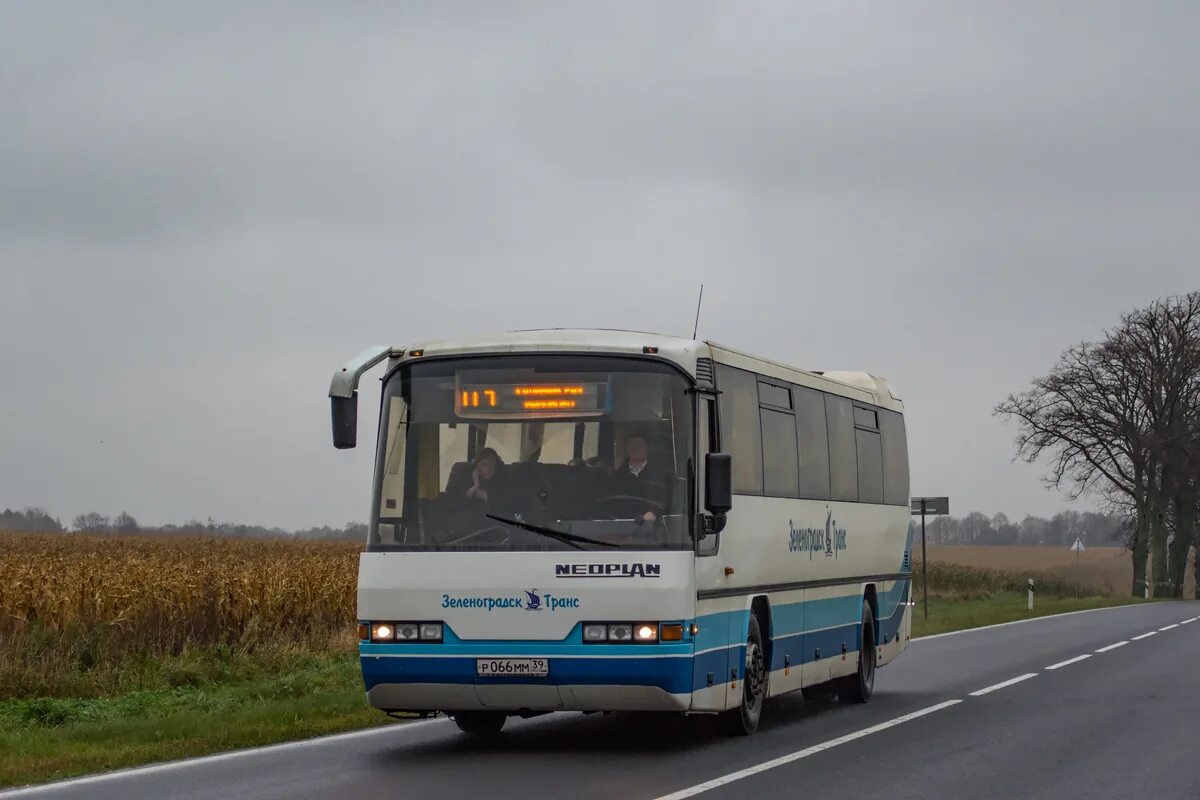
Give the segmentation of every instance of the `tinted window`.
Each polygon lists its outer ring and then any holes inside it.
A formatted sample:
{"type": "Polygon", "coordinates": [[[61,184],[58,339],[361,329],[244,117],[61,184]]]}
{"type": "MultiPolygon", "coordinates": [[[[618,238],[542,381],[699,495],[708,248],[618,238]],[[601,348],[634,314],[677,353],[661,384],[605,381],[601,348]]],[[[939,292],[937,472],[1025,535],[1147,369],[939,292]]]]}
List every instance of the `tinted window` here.
{"type": "Polygon", "coordinates": [[[821,392],[794,385],[793,390],[799,463],[799,496],[808,499],[830,499],[829,449],[824,397],[821,392]]]}
{"type": "Polygon", "coordinates": [[[876,429],[879,427],[876,412],[872,409],[855,406],[854,411],[855,425],[876,429]]]}
{"type": "Polygon", "coordinates": [[[759,395],[761,403],[788,409],[792,408],[790,392],[788,388],[765,383],[759,383],[759,395]]]}
{"type": "Polygon", "coordinates": [[[855,431],[857,449],[859,501],[865,503],[883,503],[883,472],[880,433],[860,429],[855,431]]]}
{"type": "Polygon", "coordinates": [[[859,499],[858,484],[857,451],[851,399],[827,394],[825,400],[830,455],[829,464],[831,496],[832,500],[855,501],[859,499]]]}
{"type": "Polygon", "coordinates": [[[763,472],[757,379],[754,374],[718,364],[718,379],[722,449],[732,455],[733,489],[736,494],[763,494],[763,472]]]}
{"type": "Polygon", "coordinates": [[[904,421],[902,414],[886,410],[880,409],[879,418],[882,440],[884,475],[884,502],[888,504],[909,505],[910,489],[909,468],[904,421]]]}
{"type": "Polygon", "coordinates": [[[797,497],[798,471],[796,440],[796,422],[794,416],[790,413],[763,408],[761,412],[765,493],[770,496],[797,497]]]}

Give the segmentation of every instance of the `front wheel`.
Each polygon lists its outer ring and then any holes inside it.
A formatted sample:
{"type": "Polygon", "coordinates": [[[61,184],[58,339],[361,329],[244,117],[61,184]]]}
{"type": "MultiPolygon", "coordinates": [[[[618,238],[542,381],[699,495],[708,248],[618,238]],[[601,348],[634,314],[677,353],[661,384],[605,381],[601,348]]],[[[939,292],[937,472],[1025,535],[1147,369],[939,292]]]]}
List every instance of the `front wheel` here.
{"type": "Polygon", "coordinates": [[[501,712],[485,711],[467,711],[454,714],[453,718],[458,728],[466,734],[477,736],[494,736],[500,733],[507,719],[507,715],[501,712]]]}
{"type": "Polygon", "coordinates": [[[877,659],[876,650],[876,639],[874,617],[870,604],[864,599],[862,612],[861,639],[859,650],[858,667],[856,674],[841,679],[838,692],[843,702],[862,703],[868,702],[873,693],[877,659]]]}
{"type": "Polygon", "coordinates": [[[742,692],[739,707],[725,712],[719,718],[724,732],[731,735],[748,735],[757,731],[768,690],[769,672],[762,637],[757,618],[751,614],[747,635],[742,692]]]}

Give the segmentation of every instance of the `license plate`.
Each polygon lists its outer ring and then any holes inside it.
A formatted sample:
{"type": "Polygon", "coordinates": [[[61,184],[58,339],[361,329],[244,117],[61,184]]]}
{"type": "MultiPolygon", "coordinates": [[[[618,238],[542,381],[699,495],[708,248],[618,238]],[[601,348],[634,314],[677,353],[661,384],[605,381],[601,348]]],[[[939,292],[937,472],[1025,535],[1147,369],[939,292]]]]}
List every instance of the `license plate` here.
{"type": "Polygon", "coordinates": [[[548,677],[549,665],[548,659],[540,658],[519,659],[501,658],[493,658],[491,659],[477,659],[477,676],[482,677],[524,676],[535,677],[548,677]]]}

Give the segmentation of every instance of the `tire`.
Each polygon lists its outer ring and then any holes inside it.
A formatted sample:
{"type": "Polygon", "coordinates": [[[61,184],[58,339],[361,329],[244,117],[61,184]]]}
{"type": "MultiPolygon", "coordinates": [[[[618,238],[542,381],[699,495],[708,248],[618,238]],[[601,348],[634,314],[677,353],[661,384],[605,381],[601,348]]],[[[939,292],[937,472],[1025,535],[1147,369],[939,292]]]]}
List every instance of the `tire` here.
{"type": "Polygon", "coordinates": [[[766,652],[757,618],[752,613],[749,623],[746,644],[746,654],[742,684],[741,700],[738,707],[722,713],[719,718],[722,730],[728,735],[743,736],[753,734],[758,728],[769,686],[769,666],[766,662],[766,652]]]}
{"type": "Polygon", "coordinates": [[[457,726],[462,732],[473,736],[488,737],[498,735],[506,723],[507,715],[502,712],[488,711],[466,711],[454,714],[453,718],[457,726]]]}
{"type": "Polygon", "coordinates": [[[840,679],[838,693],[843,703],[867,703],[873,694],[877,660],[875,623],[870,603],[863,599],[862,633],[856,674],[840,679]]]}

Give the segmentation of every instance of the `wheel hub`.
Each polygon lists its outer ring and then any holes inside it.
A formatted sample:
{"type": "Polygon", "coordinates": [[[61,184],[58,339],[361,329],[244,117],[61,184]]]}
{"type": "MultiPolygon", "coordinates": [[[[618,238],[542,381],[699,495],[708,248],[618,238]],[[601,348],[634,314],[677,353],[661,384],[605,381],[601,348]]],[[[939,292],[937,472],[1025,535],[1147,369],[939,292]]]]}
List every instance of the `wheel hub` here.
{"type": "Polygon", "coordinates": [[[751,642],[747,645],[746,658],[746,685],[749,695],[756,699],[762,696],[765,686],[765,668],[763,650],[757,643],[751,642]]]}

